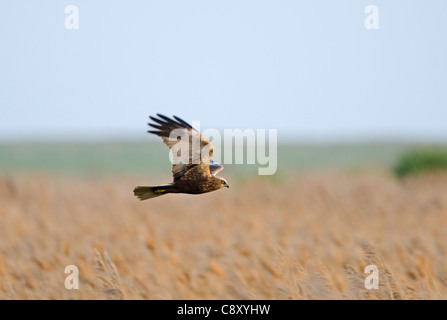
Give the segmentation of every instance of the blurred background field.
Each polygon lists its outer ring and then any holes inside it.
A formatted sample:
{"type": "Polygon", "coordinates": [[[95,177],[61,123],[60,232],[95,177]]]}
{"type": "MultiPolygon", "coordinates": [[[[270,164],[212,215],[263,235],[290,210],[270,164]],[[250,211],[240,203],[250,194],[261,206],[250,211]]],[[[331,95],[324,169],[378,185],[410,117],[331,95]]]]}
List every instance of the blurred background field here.
{"type": "MultiPolygon", "coordinates": [[[[0,172],[40,172],[55,175],[90,175],[97,176],[121,174],[151,174],[163,172],[167,175],[170,169],[167,148],[159,141],[153,142],[127,142],[115,143],[111,142],[97,143],[21,143],[1,144],[0,159],[0,172]]],[[[317,170],[322,168],[343,169],[353,170],[371,167],[389,168],[397,162],[399,158],[407,152],[415,149],[431,148],[426,145],[389,143],[347,144],[280,144],[278,148],[278,175],[287,174],[288,170],[296,171],[307,170],[317,170]]],[[[237,164],[226,164],[225,168],[242,175],[250,176],[257,173],[258,165],[237,164]]],[[[439,145],[434,145],[430,147],[437,149],[443,148],[439,145]]]]}
{"type": "Polygon", "coordinates": [[[279,147],[280,170],[276,176],[256,176],[256,167],[251,171],[232,164],[221,173],[229,181],[231,188],[200,196],[184,195],[168,195],[142,203],[133,197],[132,190],[135,185],[167,182],[171,179],[167,151],[162,144],[77,144],[3,145],[0,152],[0,299],[447,299],[447,235],[445,228],[447,217],[447,175],[440,171],[398,178],[393,171],[393,163],[412,146],[364,145],[279,147]],[[80,290],[67,290],[64,285],[66,265],[77,265],[80,273],[80,290]],[[379,268],[379,290],[365,290],[365,267],[372,264],[379,268]]]}

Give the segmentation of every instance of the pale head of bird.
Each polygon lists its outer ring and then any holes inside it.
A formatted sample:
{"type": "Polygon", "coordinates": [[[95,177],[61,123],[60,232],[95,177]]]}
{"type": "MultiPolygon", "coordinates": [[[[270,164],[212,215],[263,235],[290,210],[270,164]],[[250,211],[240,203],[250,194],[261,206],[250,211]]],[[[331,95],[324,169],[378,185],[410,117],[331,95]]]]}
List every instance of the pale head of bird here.
{"type": "Polygon", "coordinates": [[[220,177],[216,177],[216,182],[218,185],[218,187],[219,189],[224,187],[229,188],[229,185],[225,179],[220,177]]]}

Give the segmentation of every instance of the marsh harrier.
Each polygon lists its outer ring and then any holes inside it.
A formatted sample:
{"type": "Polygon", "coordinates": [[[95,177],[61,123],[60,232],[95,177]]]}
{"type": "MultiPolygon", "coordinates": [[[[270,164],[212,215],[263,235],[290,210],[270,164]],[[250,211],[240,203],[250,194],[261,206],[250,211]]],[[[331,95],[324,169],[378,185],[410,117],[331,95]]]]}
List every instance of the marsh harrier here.
{"type": "Polygon", "coordinates": [[[202,194],[220,189],[229,186],[226,180],[215,175],[224,168],[220,164],[214,163],[211,159],[213,152],[213,145],[188,123],[176,116],[172,119],[157,113],[158,118],[150,116],[150,119],[155,123],[149,123],[150,126],[156,129],[147,131],[161,137],[164,143],[168,146],[174,156],[170,159],[184,151],[183,158],[176,158],[172,163],[173,183],[157,186],[139,186],[134,189],[134,195],[141,200],[149,199],[170,193],[202,194]]]}

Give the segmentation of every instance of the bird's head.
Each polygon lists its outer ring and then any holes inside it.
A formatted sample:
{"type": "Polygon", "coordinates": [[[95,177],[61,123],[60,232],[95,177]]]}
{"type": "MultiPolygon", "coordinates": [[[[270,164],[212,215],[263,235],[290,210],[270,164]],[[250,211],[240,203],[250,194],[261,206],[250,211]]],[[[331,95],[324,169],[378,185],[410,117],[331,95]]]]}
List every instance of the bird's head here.
{"type": "Polygon", "coordinates": [[[220,188],[227,187],[225,188],[229,188],[229,186],[226,180],[220,177],[218,177],[219,182],[218,180],[218,182],[220,186],[220,188]]]}

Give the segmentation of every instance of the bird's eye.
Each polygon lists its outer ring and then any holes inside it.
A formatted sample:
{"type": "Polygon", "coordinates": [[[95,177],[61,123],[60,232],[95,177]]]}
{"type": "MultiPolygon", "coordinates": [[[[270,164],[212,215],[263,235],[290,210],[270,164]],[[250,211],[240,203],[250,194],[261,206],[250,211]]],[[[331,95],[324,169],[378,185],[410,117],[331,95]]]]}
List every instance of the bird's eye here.
{"type": "Polygon", "coordinates": [[[224,184],[225,184],[225,181],[222,180],[221,183],[224,184]]]}

